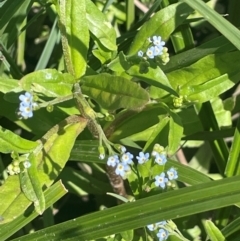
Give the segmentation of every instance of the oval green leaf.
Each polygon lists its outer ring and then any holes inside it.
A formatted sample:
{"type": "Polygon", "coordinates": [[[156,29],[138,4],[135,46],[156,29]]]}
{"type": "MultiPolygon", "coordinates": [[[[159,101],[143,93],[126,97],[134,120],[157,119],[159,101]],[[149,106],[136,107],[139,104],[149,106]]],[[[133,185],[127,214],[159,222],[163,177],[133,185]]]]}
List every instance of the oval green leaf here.
{"type": "Polygon", "coordinates": [[[29,168],[25,168],[21,171],[19,175],[21,188],[26,197],[32,202],[34,203],[35,208],[36,212],[40,214],[40,215],[44,212],[45,208],[45,198],[42,190],[42,186],[40,181],[39,179],[38,172],[36,164],[35,154],[31,153],[28,158],[29,160],[30,166],[29,168]]]}
{"type": "Polygon", "coordinates": [[[45,69],[43,70],[35,71],[35,72],[25,75],[19,82],[20,86],[25,90],[28,91],[32,90],[36,92],[39,92],[49,97],[54,97],[70,95],[72,92],[72,85],[75,81],[73,77],[69,74],[63,74],[54,69],[45,69]]]}
{"type": "Polygon", "coordinates": [[[89,43],[89,36],[88,23],[86,17],[86,1],[68,0],[69,1],[64,1],[65,5],[65,12],[66,36],[68,41],[68,45],[70,53],[70,56],[74,71],[74,77],[77,79],[81,77],[85,73],[87,64],[87,55],[89,43]]]}
{"type": "Polygon", "coordinates": [[[10,153],[13,151],[15,151],[19,153],[27,153],[33,151],[39,144],[36,142],[31,141],[24,139],[10,131],[1,127],[0,128],[0,152],[5,153],[10,153]]]}
{"type": "Polygon", "coordinates": [[[133,66],[126,72],[130,75],[136,77],[150,85],[157,87],[166,91],[170,94],[177,96],[178,96],[178,94],[172,87],[167,77],[164,73],[158,66],[155,68],[148,68],[148,72],[146,73],[140,73],[139,70],[139,66],[135,66],[137,65],[133,66]]]}
{"type": "Polygon", "coordinates": [[[18,80],[6,78],[1,77],[0,80],[0,92],[5,93],[9,92],[14,89],[18,87],[19,87],[18,80]]]}
{"type": "Polygon", "coordinates": [[[116,34],[114,29],[108,21],[105,14],[102,13],[92,1],[88,0],[86,0],[86,7],[87,15],[86,15],[90,32],[94,35],[94,40],[98,42],[98,44],[102,45],[107,49],[113,51],[117,50],[116,41],[116,34]]]}
{"type": "Polygon", "coordinates": [[[98,103],[104,108],[111,110],[115,110],[121,108],[134,109],[139,108],[145,105],[149,100],[149,96],[146,90],[141,87],[135,83],[122,77],[118,76],[113,76],[109,74],[101,74],[84,77],[81,82],[83,86],[81,86],[83,93],[87,95],[98,103]]]}
{"type": "Polygon", "coordinates": [[[221,232],[215,225],[212,221],[208,220],[207,219],[204,223],[204,226],[207,234],[211,241],[226,241],[226,240],[222,233],[221,232]]]}
{"type": "Polygon", "coordinates": [[[180,25],[181,25],[192,11],[192,10],[187,4],[183,3],[175,3],[177,4],[172,4],[156,13],[152,18],[143,25],[138,33],[135,38],[131,46],[128,54],[135,54],[140,50],[141,50],[144,45],[145,41],[150,37],[156,35],[158,35],[162,37],[162,39],[166,41],[169,37],[172,32],[180,25]]]}

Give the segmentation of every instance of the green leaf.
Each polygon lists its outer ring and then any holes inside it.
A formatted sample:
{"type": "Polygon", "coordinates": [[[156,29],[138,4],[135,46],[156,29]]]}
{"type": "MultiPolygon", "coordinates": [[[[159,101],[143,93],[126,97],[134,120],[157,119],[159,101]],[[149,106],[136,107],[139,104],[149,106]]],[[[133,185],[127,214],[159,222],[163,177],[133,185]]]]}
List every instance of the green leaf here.
{"type": "Polygon", "coordinates": [[[149,67],[147,73],[140,73],[139,70],[139,66],[135,66],[137,65],[133,66],[126,72],[130,75],[136,77],[150,85],[157,87],[164,90],[173,95],[178,96],[178,94],[172,87],[167,77],[164,73],[158,66],[155,68],[153,68],[149,67]]]}
{"type": "Polygon", "coordinates": [[[99,159],[99,154],[98,150],[99,142],[98,140],[76,140],[72,149],[71,152],[69,159],[72,160],[78,160],[76,161],[84,160],[84,162],[103,163],[105,163],[105,159],[104,161],[99,159]]]}
{"type": "Polygon", "coordinates": [[[227,240],[225,238],[219,229],[215,226],[213,222],[209,220],[207,220],[204,222],[204,226],[207,234],[211,241],[223,241],[227,240]]]}
{"type": "Polygon", "coordinates": [[[212,54],[205,57],[188,67],[184,68],[180,70],[174,71],[166,75],[173,87],[179,86],[183,88],[193,85],[199,85],[214,79],[218,77],[224,76],[226,73],[233,82],[237,82],[239,73],[237,66],[238,66],[236,62],[240,61],[240,53],[236,51],[235,52],[216,54],[212,54]]]}
{"type": "Polygon", "coordinates": [[[56,44],[58,44],[58,43],[60,39],[59,31],[57,27],[57,17],[56,17],[52,27],[46,43],[39,59],[34,71],[46,68],[48,63],[50,59],[53,54],[53,51],[56,44]]]}
{"type": "MultiPolygon", "coordinates": [[[[40,214],[40,215],[44,212],[45,208],[45,200],[41,184],[39,178],[36,162],[35,154],[31,153],[28,158],[29,159],[25,162],[29,162],[31,166],[28,168],[22,168],[22,169],[19,175],[21,188],[26,197],[32,202],[34,203],[35,208],[36,212],[40,214]]],[[[20,163],[21,167],[24,164],[20,163]]]]}
{"type": "Polygon", "coordinates": [[[2,218],[3,216],[3,222],[2,220],[1,224],[6,223],[13,220],[14,218],[23,212],[23,207],[27,208],[31,203],[21,191],[20,187],[19,178],[16,174],[15,176],[10,176],[0,188],[1,199],[0,200],[0,211],[2,218]],[[18,204],[21,203],[21,206],[18,204]]]}
{"type": "MultiPolygon", "coordinates": [[[[111,191],[111,185],[108,183],[98,179],[92,175],[89,174],[82,171],[79,171],[69,167],[65,167],[63,171],[61,173],[59,177],[62,181],[64,185],[68,190],[68,191],[76,194],[82,196],[90,194],[100,195],[101,194],[105,194],[110,191],[111,191]]],[[[98,157],[98,151],[96,151],[94,156],[98,157]]]]}
{"type": "Polygon", "coordinates": [[[59,125],[54,126],[50,131],[43,136],[44,144],[43,148],[36,157],[38,165],[39,176],[41,183],[45,185],[45,187],[49,187],[54,181],[60,173],[68,160],[70,155],[71,150],[77,137],[85,128],[87,123],[86,119],[84,119],[78,116],[71,116],[66,119],[62,121],[59,125]]]}
{"type": "Polygon", "coordinates": [[[92,50],[93,55],[97,58],[98,58],[101,63],[101,64],[105,64],[105,62],[109,60],[109,58],[110,60],[112,56],[111,52],[106,50],[96,43],[98,47],[98,49],[96,49],[92,50]]]}
{"type": "Polygon", "coordinates": [[[217,121],[218,125],[220,129],[228,127],[227,128],[232,126],[231,113],[230,111],[225,109],[225,107],[221,98],[218,97],[214,99],[211,102],[212,107],[217,121]]]}
{"type": "Polygon", "coordinates": [[[18,82],[17,80],[13,79],[5,78],[1,77],[0,80],[0,92],[5,93],[9,92],[14,89],[18,87],[19,87],[18,82]]]}
{"type": "Polygon", "coordinates": [[[240,217],[237,218],[231,222],[221,230],[223,235],[226,237],[227,237],[236,232],[236,233],[239,232],[240,228],[240,217]]]}
{"type": "Polygon", "coordinates": [[[192,11],[192,10],[187,4],[181,3],[175,3],[177,4],[172,4],[169,6],[165,8],[154,14],[154,16],[142,26],[140,30],[137,34],[131,46],[128,54],[136,54],[139,50],[143,50],[144,45],[148,38],[152,36],[157,35],[161,36],[163,40],[167,40],[172,32],[180,25],[181,25],[192,11]]]}
{"type": "Polygon", "coordinates": [[[196,10],[210,23],[221,33],[240,50],[240,45],[239,41],[240,37],[240,31],[232,24],[222,16],[214,10],[210,8],[207,4],[200,0],[193,1],[191,0],[181,0],[186,3],[194,9],[196,10]]]}
{"type": "Polygon", "coordinates": [[[3,153],[10,153],[13,151],[15,151],[19,153],[27,153],[33,151],[39,144],[36,142],[31,141],[24,139],[10,131],[1,127],[0,128],[0,151],[3,153]]]}
{"type": "Polygon", "coordinates": [[[198,213],[223,207],[232,205],[240,201],[240,179],[239,175],[234,177],[228,178],[212,182],[209,182],[168,192],[163,193],[149,197],[130,203],[123,204],[116,207],[110,208],[97,212],[72,220],[47,228],[25,236],[21,237],[21,241],[33,240],[37,238],[40,241],[52,238],[53,233],[55,240],[64,239],[92,240],[120,232],[145,226],[150,223],[154,223],[159,221],[184,217],[198,213]]]}
{"type": "Polygon", "coordinates": [[[104,108],[108,109],[113,110],[121,108],[134,109],[144,106],[148,102],[149,98],[148,94],[145,90],[135,83],[122,77],[118,76],[114,76],[107,74],[99,74],[97,75],[87,76],[83,78],[81,82],[83,86],[81,86],[83,93],[87,95],[98,103],[104,108]]]}
{"type": "Polygon", "coordinates": [[[35,72],[25,75],[19,82],[20,86],[25,90],[28,91],[33,90],[31,91],[39,92],[49,97],[53,97],[64,96],[72,94],[72,88],[74,81],[75,83],[74,77],[67,73],[63,74],[54,69],[45,69],[43,70],[35,71],[35,72]]]}
{"type": "Polygon", "coordinates": [[[132,241],[134,237],[134,230],[127,230],[129,231],[122,232],[120,233],[124,241],[132,241]]]}
{"type": "MultiPolygon", "coordinates": [[[[193,95],[191,100],[195,100],[197,97],[197,93],[199,93],[199,99],[203,100],[210,99],[213,97],[217,97],[218,93],[221,93],[231,87],[238,82],[240,73],[237,63],[240,61],[240,56],[239,52],[232,52],[228,53],[212,54],[201,59],[195,63],[188,67],[185,67],[171,72],[166,75],[171,85],[174,90],[180,89],[180,94],[193,95]],[[215,91],[211,91],[207,91],[209,87],[210,89],[215,91]],[[206,97],[210,94],[209,98],[206,97]],[[214,90],[214,87],[218,88],[214,90]]],[[[150,95],[156,98],[160,98],[169,93],[161,91],[155,87],[153,85],[150,89],[150,95]]]]}
{"type": "MultiPolygon", "coordinates": [[[[11,19],[10,15],[11,16],[13,17],[15,15],[15,18],[20,16],[16,16],[15,13],[16,15],[17,10],[21,9],[22,6],[26,6],[26,3],[28,6],[31,2],[30,0],[24,1],[26,0],[22,0],[15,2],[9,1],[5,1],[3,5],[3,6],[0,7],[0,24],[1,34],[3,34],[3,32],[7,26],[7,25],[11,19]]],[[[16,19],[14,19],[14,20],[16,24],[16,19]]],[[[15,32],[17,32],[16,29],[15,32]]]]}
{"type": "MultiPolygon", "coordinates": [[[[185,87],[184,88],[180,90],[180,95],[188,97],[187,98],[187,100],[191,101],[201,103],[205,102],[217,97],[221,94],[225,92],[229,89],[233,87],[235,84],[229,77],[226,73],[224,75],[208,81],[200,85],[192,85],[185,87]]],[[[240,77],[240,72],[239,75],[240,77]]]]}
{"type": "MultiPolygon", "coordinates": [[[[148,105],[148,106],[138,113],[124,112],[120,112],[116,118],[116,125],[114,121],[112,124],[116,130],[109,136],[109,140],[115,142],[119,140],[130,136],[137,133],[140,133],[146,130],[155,125],[159,122],[159,120],[158,116],[160,115],[164,115],[167,113],[165,109],[161,106],[157,105],[148,105]],[[137,125],[135,124],[138,123],[137,125]]],[[[111,130],[111,124],[110,126],[105,128],[105,130],[107,133],[110,128],[111,130]]],[[[149,139],[149,136],[145,137],[149,139]]],[[[151,130],[150,135],[152,132],[151,130]]]]}
{"type": "Polygon", "coordinates": [[[227,165],[226,164],[225,174],[228,176],[239,175],[239,171],[240,155],[239,149],[240,151],[240,119],[238,119],[237,126],[236,126],[233,140],[232,144],[228,158],[227,165]]]}
{"type": "Polygon", "coordinates": [[[177,69],[182,69],[180,68],[186,67],[203,58],[211,54],[216,53],[223,53],[232,51],[237,49],[223,36],[220,36],[205,42],[201,45],[173,56],[171,56],[170,62],[166,65],[162,66],[162,71],[163,69],[164,73],[168,73],[177,69]]]}
{"type": "Polygon", "coordinates": [[[86,1],[68,0],[69,1],[64,1],[65,15],[66,32],[68,43],[71,61],[73,66],[74,72],[74,76],[77,80],[85,73],[87,64],[87,56],[89,41],[89,36],[88,23],[86,17],[86,1]]]}
{"type": "Polygon", "coordinates": [[[182,122],[180,118],[177,114],[172,111],[169,111],[169,113],[171,117],[169,123],[169,127],[168,144],[168,153],[170,156],[174,154],[178,150],[179,146],[183,133],[183,127],[182,122]]]}
{"type": "Polygon", "coordinates": [[[215,54],[207,56],[201,59],[197,62],[188,67],[183,68],[172,72],[167,75],[170,83],[174,90],[180,88],[180,95],[187,95],[188,100],[203,102],[209,100],[214,97],[216,97],[230,88],[237,83],[239,79],[240,73],[237,66],[237,62],[240,61],[240,56],[239,52],[232,52],[228,53],[220,54],[215,54]]]}
{"type": "Polygon", "coordinates": [[[182,164],[173,160],[169,159],[165,165],[165,168],[168,169],[172,167],[174,167],[177,169],[179,176],[179,181],[186,183],[190,185],[194,185],[199,184],[206,182],[210,182],[211,180],[208,176],[188,166],[182,164]]]}
{"type": "Polygon", "coordinates": [[[145,145],[143,151],[150,150],[148,151],[152,151],[152,149],[159,135],[166,125],[169,124],[169,117],[165,117],[163,118],[159,118],[159,123],[152,128],[152,132],[145,145]]]}
{"type": "Polygon", "coordinates": [[[90,32],[94,35],[94,40],[98,42],[98,45],[102,45],[107,49],[113,51],[117,50],[116,41],[116,34],[114,29],[108,21],[105,14],[102,13],[92,1],[88,0],[86,0],[86,9],[87,15],[86,15],[90,32]]]}
{"type": "MultiPolygon", "coordinates": [[[[38,174],[38,177],[42,187],[47,188],[52,185],[55,180],[62,170],[69,158],[71,150],[77,137],[83,130],[86,126],[87,123],[85,119],[77,116],[71,116],[66,119],[51,129],[40,139],[43,143],[43,147],[39,151],[39,147],[34,153],[36,158],[36,162],[38,174]]],[[[10,176],[6,181],[0,188],[0,193],[1,197],[0,202],[0,212],[4,219],[4,222],[10,222],[13,218],[22,214],[31,203],[25,196],[21,191],[18,178],[17,176],[10,176]]],[[[32,174],[30,169],[30,173],[29,177],[31,182],[34,182],[34,171],[32,174]]]]}
{"type": "MultiPolygon", "coordinates": [[[[16,217],[15,217],[13,212],[12,220],[13,219],[11,222],[2,225],[0,221],[0,240],[5,240],[11,236],[19,230],[28,224],[35,218],[39,215],[34,209],[32,204],[32,206],[28,208],[25,212],[22,212],[20,216],[16,217]]],[[[44,194],[46,202],[46,208],[50,207],[51,206],[62,197],[66,194],[67,191],[62,184],[60,180],[44,192],[44,194]]],[[[17,205],[21,210],[23,205],[22,201],[20,206],[19,203],[14,203],[11,205],[17,205]]],[[[22,193],[21,195],[29,202],[22,193]]],[[[1,202],[2,200],[1,201],[0,199],[0,204],[3,204],[5,202],[1,202]]],[[[17,175],[13,178],[18,179],[17,175]]],[[[6,200],[6,205],[8,202],[6,198],[6,200]]],[[[2,221],[6,221],[5,219],[2,221]]],[[[16,195],[15,193],[12,194],[16,195]]],[[[2,195],[1,198],[2,199],[2,195]]]]}

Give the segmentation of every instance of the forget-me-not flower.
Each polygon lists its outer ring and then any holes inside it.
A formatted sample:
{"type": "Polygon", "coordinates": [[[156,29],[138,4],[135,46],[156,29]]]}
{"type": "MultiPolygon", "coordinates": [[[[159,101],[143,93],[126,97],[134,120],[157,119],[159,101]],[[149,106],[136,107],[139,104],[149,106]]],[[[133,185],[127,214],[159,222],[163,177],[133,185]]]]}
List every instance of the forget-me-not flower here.
{"type": "Polygon", "coordinates": [[[20,113],[20,114],[23,118],[28,119],[26,118],[31,118],[33,116],[32,107],[31,105],[24,105],[21,101],[20,105],[20,109],[19,107],[20,113]]]}
{"type": "Polygon", "coordinates": [[[155,162],[160,165],[165,165],[165,164],[167,161],[166,156],[164,154],[160,154],[160,153],[156,155],[155,158],[155,162]]]}
{"type": "Polygon", "coordinates": [[[132,160],[134,156],[130,153],[128,152],[124,153],[121,157],[121,160],[123,164],[133,164],[133,161],[132,160]]]}
{"type": "Polygon", "coordinates": [[[150,59],[153,59],[155,55],[155,46],[151,46],[151,47],[147,49],[146,54],[150,59]]]}
{"type": "Polygon", "coordinates": [[[31,93],[27,92],[23,95],[22,93],[19,97],[19,98],[22,104],[26,105],[26,106],[31,104],[33,101],[33,95],[32,97],[31,93]]]}
{"type": "Polygon", "coordinates": [[[159,186],[163,189],[165,188],[166,184],[167,182],[168,184],[168,178],[165,178],[165,174],[164,172],[159,175],[156,175],[155,178],[155,186],[159,187],[159,186]]]}
{"type": "Polygon", "coordinates": [[[33,108],[37,106],[37,103],[33,102],[33,97],[31,93],[27,92],[23,95],[23,94],[19,96],[19,98],[21,102],[20,101],[19,113],[23,118],[28,119],[26,118],[31,118],[33,115],[33,108]]]}
{"type": "Polygon", "coordinates": [[[170,180],[174,180],[178,178],[178,174],[176,170],[177,169],[171,168],[167,171],[168,179],[170,180]]]}
{"type": "Polygon", "coordinates": [[[130,166],[126,164],[120,163],[118,163],[117,166],[116,170],[115,168],[115,172],[118,176],[119,175],[123,177],[125,177],[126,173],[126,172],[130,171],[130,166]]]}
{"type": "Polygon", "coordinates": [[[160,36],[153,36],[152,39],[153,44],[156,46],[163,48],[163,47],[165,44],[164,40],[163,42],[160,36]]]}
{"type": "Polygon", "coordinates": [[[148,225],[147,224],[147,228],[151,231],[152,231],[156,230],[159,226],[163,226],[167,224],[167,222],[165,221],[161,221],[156,223],[148,225]]]}
{"type": "Polygon", "coordinates": [[[159,241],[164,241],[168,238],[169,234],[167,230],[164,229],[160,229],[157,234],[157,236],[159,239],[159,241]]]}
{"type": "Polygon", "coordinates": [[[151,231],[152,231],[156,230],[158,226],[157,225],[156,223],[148,225],[147,224],[147,228],[151,231]]]}
{"type": "Polygon", "coordinates": [[[155,49],[154,54],[156,56],[162,55],[163,53],[163,47],[161,46],[154,46],[155,49]]]}
{"type": "Polygon", "coordinates": [[[139,164],[142,164],[146,162],[149,158],[149,153],[145,153],[145,154],[142,152],[141,152],[138,154],[140,155],[135,158],[137,159],[139,164]]]}
{"type": "Polygon", "coordinates": [[[110,166],[114,167],[119,163],[119,159],[117,155],[113,155],[113,156],[108,157],[107,165],[110,166]]]}

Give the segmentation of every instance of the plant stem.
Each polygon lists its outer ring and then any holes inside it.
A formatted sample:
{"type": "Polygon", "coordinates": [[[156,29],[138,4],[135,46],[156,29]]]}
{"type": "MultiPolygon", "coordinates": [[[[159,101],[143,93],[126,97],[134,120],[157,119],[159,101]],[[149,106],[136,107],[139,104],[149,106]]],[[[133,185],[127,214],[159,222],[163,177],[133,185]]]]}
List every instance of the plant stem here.
{"type": "Polygon", "coordinates": [[[67,96],[56,98],[54,100],[42,103],[38,105],[40,109],[41,108],[46,107],[50,105],[54,105],[62,102],[66,102],[65,101],[73,99],[73,95],[69,95],[67,96]]]}

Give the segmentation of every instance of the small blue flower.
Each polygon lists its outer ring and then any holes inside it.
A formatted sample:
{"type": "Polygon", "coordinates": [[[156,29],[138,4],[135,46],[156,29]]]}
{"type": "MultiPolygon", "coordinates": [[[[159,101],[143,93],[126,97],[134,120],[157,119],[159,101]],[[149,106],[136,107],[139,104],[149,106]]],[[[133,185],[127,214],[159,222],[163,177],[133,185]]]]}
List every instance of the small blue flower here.
{"type": "Polygon", "coordinates": [[[155,46],[155,54],[153,55],[158,56],[163,54],[163,47],[161,46],[155,46]]]}
{"type": "Polygon", "coordinates": [[[157,229],[157,227],[156,223],[154,224],[147,225],[147,228],[151,231],[153,231],[157,229]]]}
{"type": "Polygon", "coordinates": [[[168,223],[164,220],[156,223],[158,226],[163,226],[167,224],[168,223]]]}
{"type": "Polygon", "coordinates": [[[126,172],[130,171],[130,166],[128,165],[126,165],[122,163],[118,163],[116,170],[115,168],[115,172],[118,176],[119,174],[120,176],[125,177],[126,173],[126,172]]]}
{"type": "Polygon", "coordinates": [[[147,56],[151,59],[153,59],[155,55],[155,46],[153,46],[149,48],[148,49],[146,53],[147,56]]]}
{"type": "Polygon", "coordinates": [[[177,169],[171,168],[167,171],[168,179],[170,180],[174,180],[178,178],[178,174],[176,170],[177,169]]]}
{"type": "Polygon", "coordinates": [[[121,160],[123,164],[133,164],[133,161],[132,160],[134,156],[130,153],[128,152],[126,153],[125,153],[121,156],[121,160]]]}
{"type": "Polygon", "coordinates": [[[162,48],[165,44],[164,40],[163,42],[160,36],[153,36],[152,40],[153,38],[153,41],[152,41],[154,45],[162,48]]]}
{"type": "Polygon", "coordinates": [[[155,162],[160,165],[165,165],[165,164],[167,161],[166,156],[163,154],[157,154],[155,157],[155,162]]]}
{"type": "Polygon", "coordinates": [[[107,165],[110,166],[114,167],[119,163],[119,159],[117,155],[113,155],[113,156],[108,157],[107,165]]]}
{"type": "Polygon", "coordinates": [[[163,226],[167,224],[167,222],[165,221],[161,221],[156,223],[148,225],[147,224],[147,228],[151,231],[152,231],[156,230],[159,226],[163,226]]]}
{"type": "Polygon", "coordinates": [[[143,154],[145,153],[141,152],[138,154],[140,155],[135,158],[137,159],[139,164],[142,164],[148,161],[149,157],[149,153],[143,154]]]}
{"type": "Polygon", "coordinates": [[[143,57],[144,54],[143,51],[139,50],[141,51],[138,51],[138,55],[139,57],[143,57]]]}
{"type": "Polygon", "coordinates": [[[31,118],[33,115],[33,108],[37,107],[37,103],[33,102],[33,97],[31,93],[27,92],[23,95],[20,95],[19,98],[21,100],[19,110],[19,115],[21,115],[21,117],[26,118],[24,119],[31,118]]]}
{"type": "Polygon", "coordinates": [[[28,119],[26,118],[31,118],[33,116],[32,107],[31,105],[24,105],[24,104],[22,101],[20,104],[20,109],[19,107],[20,114],[23,118],[28,119]]]}
{"type": "Polygon", "coordinates": [[[159,239],[159,241],[164,241],[168,238],[169,234],[167,230],[164,229],[160,229],[157,234],[157,236],[159,239]]]}
{"type": "Polygon", "coordinates": [[[168,183],[168,178],[165,178],[165,174],[164,172],[159,175],[156,175],[155,178],[155,186],[159,187],[157,186],[159,186],[163,189],[165,188],[167,181],[168,183]]]}
{"type": "Polygon", "coordinates": [[[33,101],[33,97],[31,93],[27,92],[23,95],[23,94],[19,96],[19,99],[22,101],[20,102],[26,105],[31,105],[32,101],[33,101]]]}

